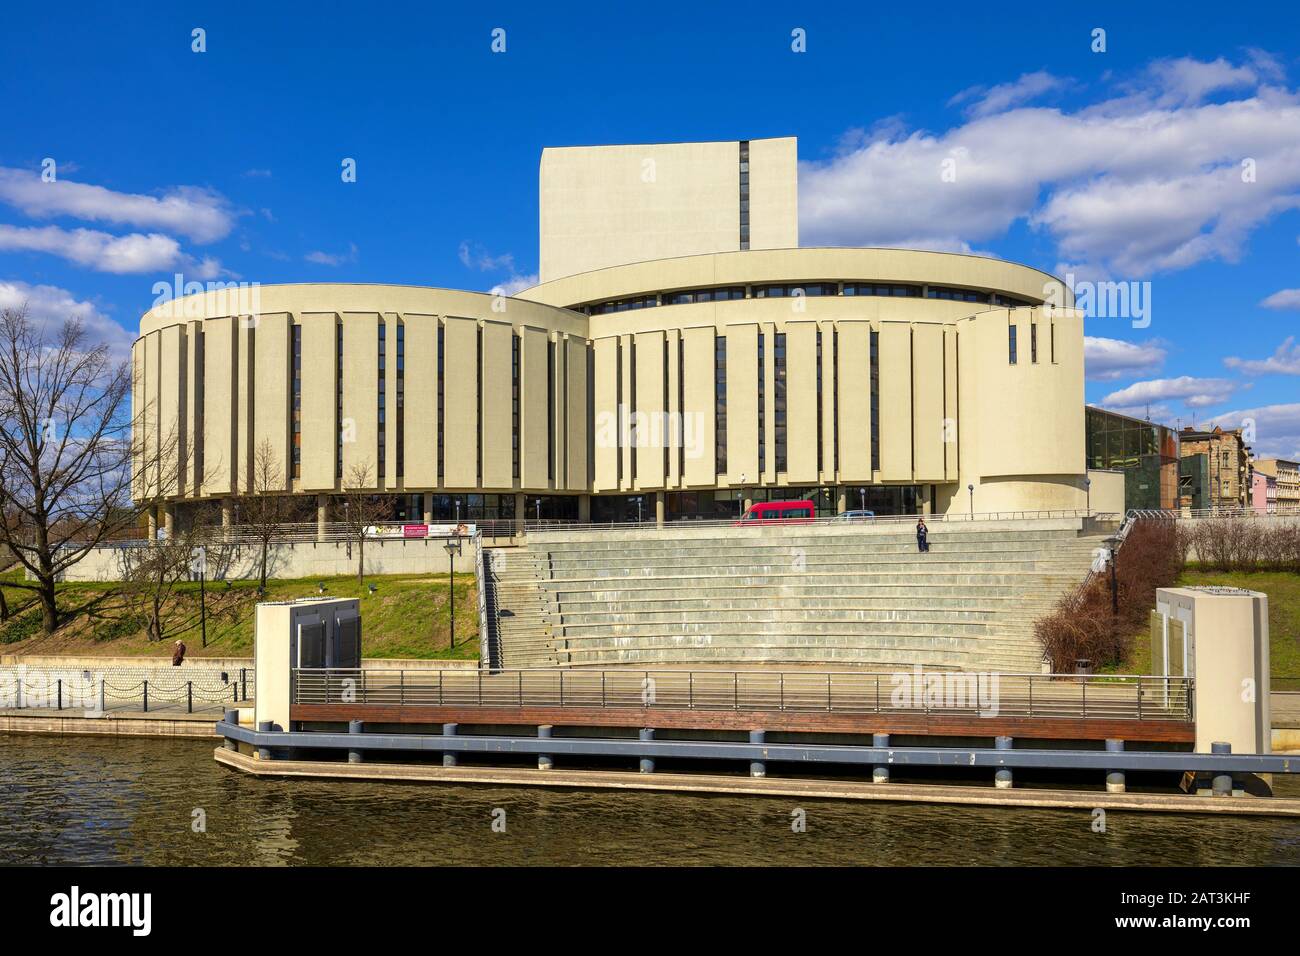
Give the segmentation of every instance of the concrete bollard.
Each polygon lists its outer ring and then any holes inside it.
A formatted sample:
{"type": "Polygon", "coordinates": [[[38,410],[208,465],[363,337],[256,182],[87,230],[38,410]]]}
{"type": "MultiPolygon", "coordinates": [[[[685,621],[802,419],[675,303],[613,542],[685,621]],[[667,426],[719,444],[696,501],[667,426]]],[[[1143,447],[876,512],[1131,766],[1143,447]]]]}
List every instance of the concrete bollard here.
{"type": "MultiPolygon", "coordinates": [[[[995,773],[995,787],[1001,789],[1010,789],[1013,785],[1013,777],[1012,770],[1008,767],[999,767],[995,773]]],[[[1013,738],[1006,736],[996,736],[995,741],[995,749],[1000,750],[1013,750],[1013,738]]]]}
{"type": "MultiPolygon", "coordinates": [[[[552,755],[539,753],[538,758],[538,770],[549,770],[553,769],[553,759],[552,755]]],[[[553,729],[552,725],[540,725],[537,729],[537,735],[539,739],[551,739],[553,729]]]]}
{"type": "MultiPolygon", "coordinates": [[[[1108,770],[1106,774],[1106,792],[1111,793],[1126,793],[1126,780],[1124,771],[1108,770]]],[[[1123,740],[1107,738],[1105,742],[1105,750],[1110,753],[1123,753],[1125,744],[1123,740]]]]}
{"type": "MultiPolygon", "coordinates": [[[[872,782],[875,784],[885,784],[889,782],[890,778],[890,773],[888,764],[875,764],[872,770],[872,782]]],[[[873,734],[873,747],[878,748],[889,748],[890,735],[886,734],[873,734]]]]}
{"type": "MultiPolygon", "coordinates": [[[[1233,791],[1233,779],[1231,773],[1220,772],[1215,774],[1212,780],[1212,795],[1217,797],[1222,796],[1231,796],[1233,791]]],[[[1212,742],[1211,749],[1212,754],[1228,754],[1232,753],[1231,744],[1226,742],[1212,742]]]]}
{"type": "MultiPolygon", "coordinates": [[[[355,764],[363,762],[363,754],[361,749],[357,749],[349,748],[347,758],[349,763],[355,764]]],[[[359,735],[364,733],[364,725],[363,721],[357,720],[349,720],[349,734],[354,734],[359,735]]]]}
{"type": "MultiPolygon", "coordinates": [[[[766,778],[766,763],[762,761],[751,761],[750,766],[750,776],[754,778],[766,778]]],[[[763,745],[765,742],[765,731],[761,730],[751,730],[749,733],[749,743],[755,745],[763,745]]]]}
{"type": "MultiPolygon", "coordinates": [[[[224,710],[223,719],[225,723],[238,726],[239,720],[239,713],[237,709],[228,709],[224,710]]],[[[232,751],[237,751],[238,747],[237,741],[229,737],[223,738],[223,745],[224,749],[232,751]]]]}
{"type": "MultiPolygon", "coordinates": [[[[443,767],[453,767],[457,766],[457,754],[452,751],[443,751],[443,767]]],[[[458,723],[444,723],[442,726],[442,735],[448,737],[453,737],[457,735],[458,731],[458,723]]]]}
{"type": "MultiPolygon", "coordinates": [[[[273,732],[274,728],[273,721],[265,720],[257,723],[257,731],[260,733],[268,733],[273,732]]],[[[263,746],[258,746],[257,751],[259,759],[268,760],[273,759],[272,751],[269,747],[263,746]]]]}
{"type": "MultiPolygon", "coordinates": [[[[639,768],[641,773],[653,773],[655,770],[655,760],[651,757],[642,756],[640,760],[639,768]]],[[[643,742],[653,741],[655,732],[654,729],[644,728],[639,731],[639,740],[643,742]]]]}

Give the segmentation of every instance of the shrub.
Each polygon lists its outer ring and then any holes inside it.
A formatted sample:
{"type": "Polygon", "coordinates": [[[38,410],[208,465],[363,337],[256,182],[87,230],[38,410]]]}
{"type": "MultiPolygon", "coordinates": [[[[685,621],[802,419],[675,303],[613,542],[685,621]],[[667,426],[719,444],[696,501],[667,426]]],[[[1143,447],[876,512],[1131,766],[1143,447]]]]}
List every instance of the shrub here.
{"type": "Polygon", "coordinates": [[[1145,625],[1157,588],[1174,585],[1184,564],[1188,549],[1188,540],[1178,522],[1159,519],[1144,519],[1134,523],[1120,549],[1116,562],[1118,613],[1113,608],[1109,567],[1094,575],[1081,590],[1062,599],[1052,613],[1036,622],[1035,631],[1054,672],[1072,673],[1076,661],[1086,659],[1097,665],[1117,664],[1127,653],[1132,633],[1145,625]]]}
{"type": "Polygon", "coordinates": [[[43,619],[41,610],[37,609],[10,618],[4,625],[0,626],[0,644],[10,644],[25,640],[42,631],[43,627],[43,619]]]}

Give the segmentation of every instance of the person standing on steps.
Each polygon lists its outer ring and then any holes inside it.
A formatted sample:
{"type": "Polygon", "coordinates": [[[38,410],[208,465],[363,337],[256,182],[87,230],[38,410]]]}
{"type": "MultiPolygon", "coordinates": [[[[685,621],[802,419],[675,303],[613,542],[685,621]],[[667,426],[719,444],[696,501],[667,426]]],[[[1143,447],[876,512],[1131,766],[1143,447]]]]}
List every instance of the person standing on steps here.
{"type": "Polygon", "coordinates": [[[923,518],[919,518],[916,527],[916,531],[918,551],[922,553],[928,553],[929,549],[928,540],[928,530],[923,518]]]}
{"type": "Polygon", "coordinates": [[[185,644],[178,639],[175,643],[172,659],[172,666],[180,666],[184,659],[187,648],[185,644]]]}

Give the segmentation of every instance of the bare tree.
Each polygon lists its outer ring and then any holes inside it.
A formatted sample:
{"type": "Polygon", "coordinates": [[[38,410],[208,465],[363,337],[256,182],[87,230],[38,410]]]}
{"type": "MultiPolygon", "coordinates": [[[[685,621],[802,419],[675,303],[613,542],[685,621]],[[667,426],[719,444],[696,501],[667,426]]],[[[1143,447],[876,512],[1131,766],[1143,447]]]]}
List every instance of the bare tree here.
{"type": "Polygon", "coordinates": [[[44,632],[51,633],[60,625],[55,582],[91,550],[136,524],[142,510],[132,499],[133,482],[145,478],[164,485],[167,472],[180,466],[179,456],[167,454],[174,446],[155,435],[147,442],[143,410],[130,408],[131,380],[128,362],[115,363],[106,344],[90,344],[81,322],[69,319],[53,330],[33,322],[24,308],[0,310],[0,545],[8,549],[30,578],[9,583],[35,592],[42,607],[44,632]]]}
{"type": "Polygon", "coordinates": [[[209,534],[207,527],[197,526],[189,529],[175,531],[159,539],[125,547],[119,552],[123,594],[127,608],[145,619],[149,642],[158,642],[168,637],[194,628],[196,614],[166,615],[176,585],[198,573],[198,562],[202,561],[209,534]]]}
{"type": "Polygon", "coordinates": [[[350,466],[343,483],[344,501],[342,521],[347,539],[358,546],[358,582],[364,582],[364,548],[369,529],[385,516],[387,509],[386,502],[370,490],[374,485],[373,468],[366,460],[350,466]]]}
{"type": "Polygon", "coordinates": [[[250,474],[243,494],[238,501],[240,523],[245,526],[256,540],[260,551],[260,590],[265,591],[268,574],[268,557],[272,543],[282,534],[289,517],[289,498],[285,496],[285,475],[278,456],[270,440],[263,440],[255,450],[250,474]]]}

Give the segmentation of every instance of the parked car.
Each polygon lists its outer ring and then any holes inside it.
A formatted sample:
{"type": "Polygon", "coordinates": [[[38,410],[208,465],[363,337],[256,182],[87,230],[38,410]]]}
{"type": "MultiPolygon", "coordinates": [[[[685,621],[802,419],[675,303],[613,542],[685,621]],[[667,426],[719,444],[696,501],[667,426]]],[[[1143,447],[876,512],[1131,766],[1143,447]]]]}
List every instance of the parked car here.
{"type": "Polygon", "coordinates": [[[833,520],[837,521],[854,523],[861,522],[873,521],[876,516],[874,511],[868,510],[850,510],[838,514],[833,520]]]}
{"type": "Polygon", "coordinates": [[[739,526],[799,523],[811,523],[815,515],[814,503],[810,500],[781,501],[754,503],[734,525],[739,526]]]}

